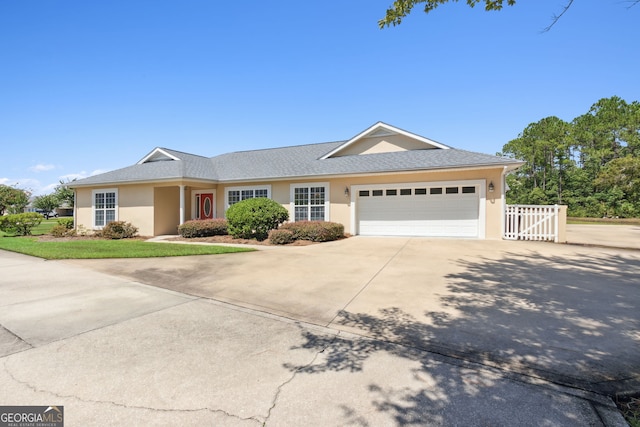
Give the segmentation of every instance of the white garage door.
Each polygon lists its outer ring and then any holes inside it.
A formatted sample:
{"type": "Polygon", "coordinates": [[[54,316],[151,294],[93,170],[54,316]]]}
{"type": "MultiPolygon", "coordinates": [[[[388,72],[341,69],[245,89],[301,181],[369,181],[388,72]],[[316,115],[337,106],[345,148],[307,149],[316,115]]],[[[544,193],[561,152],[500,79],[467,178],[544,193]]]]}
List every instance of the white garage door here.
{"type": "Polygon", "coordinates": [[[439,237],[479,237],[479,185],[448,185],[436,186],[425,185],[399,186],[395,187],[385,186],[357,190],[357,207],[358,231],[359,235],[382,236],[416,236],[439,237]]]}

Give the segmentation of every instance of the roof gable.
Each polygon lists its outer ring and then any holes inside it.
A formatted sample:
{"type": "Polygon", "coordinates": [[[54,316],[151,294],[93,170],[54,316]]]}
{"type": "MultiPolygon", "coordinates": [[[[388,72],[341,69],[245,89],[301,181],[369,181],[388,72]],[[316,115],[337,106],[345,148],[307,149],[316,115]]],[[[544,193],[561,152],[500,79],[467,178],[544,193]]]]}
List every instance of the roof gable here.
{"type": "Polygon", "coordinates": [[[166,150],[162,148],[157,147],[144,157],[144,158],[137,162],[137,164],[142,164],[150,162],[163,161],[179,160],[181,159],[166,150]]]}
{"type": "Polygon", "coordinates": [[[322,157],[321,159],[325,159],[351,155],[361,155],[387,153],[402,151],[409,151],[431,149],[449,149],[450,147],[429,139],[403,130],[381,122],[380,121],[352,138],[322,157]]]}

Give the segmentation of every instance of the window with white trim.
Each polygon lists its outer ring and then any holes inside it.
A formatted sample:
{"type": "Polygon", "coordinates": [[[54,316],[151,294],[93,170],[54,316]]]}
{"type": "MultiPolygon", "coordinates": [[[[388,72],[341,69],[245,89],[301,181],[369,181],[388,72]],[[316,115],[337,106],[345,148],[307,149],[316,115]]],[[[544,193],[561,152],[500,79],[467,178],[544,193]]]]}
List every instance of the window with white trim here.
{"type": "Polygon", "coordinates": [[[243,187],[230,187],[226,189],[226,204],[227,208],[243,200],[254,198],[270,198],[271,186],[267,186],[243,187]]]}
{"type": "Polygon", "coordinates": [[[105,189],[103,190],[93,190],[92,195],[93,221],[93,227],[99,229],[100,229],[110,222],[117,220],[118,196],[118,189],[105,189]]]}
{"type": "Polygon", "coordinates": [[[293,207],[294,221],[312,220],[328,221],[329,189],[328,184],[320,183],[322,184],[314,183],[312,184],[296,184],[292,185],[292,203],[293,207]]]}

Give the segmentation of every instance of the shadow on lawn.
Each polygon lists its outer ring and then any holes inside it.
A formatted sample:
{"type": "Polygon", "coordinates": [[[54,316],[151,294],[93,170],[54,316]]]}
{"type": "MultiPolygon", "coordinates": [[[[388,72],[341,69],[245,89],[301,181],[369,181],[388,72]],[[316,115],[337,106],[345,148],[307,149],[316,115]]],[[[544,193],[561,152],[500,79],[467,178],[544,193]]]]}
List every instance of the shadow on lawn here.
{"type": "MultiPolygon", "coordinates": [[[[423,313],[423,318],[416,318],[397,308],[385,308],[374,314],[341,312],[334,325],[358,330],[370,339],[353,339],[319,335],[305,330],[303,347],[324,352],[320,361],[309,366],[286,366],[290,369],[309,374],[328,372],[360,372],[374,355],[383,353],[417,362],[414,378],[427,378],[428,387],[399,389],[380,384],[370,384],[369,391],[376,409],[393,415],[398,424],[449,423],[478,425],[500,423],[500,411],[507,411],[509,424],[530,423],[540,424],[544,420],[527,418],[541,414],[517,400],[526,398],[504,387],[516,387],[488,373],[449,363],[456,360],[475,362],[581,389],[609,395],[621,390],[640,389],[640,314],[640,260],[623,255],[603,254],[599,256],[553,257],[531,252],[525,255],[507,253],[498,260],[480,258],[455,260],[461,269],[447,277],[447,293],[437,296],[444,311],[423,313]],[[478,407],[489,402],[496,404],[496,419],[484,420],[476,418],[489,412],[478,407]]],[[[564,409],[556,397],[548,402],[550,413],[566,414],[565,424],[575,424],[573,409],[564,409]]],[[[367,425],[352,408],[344,406],[344,419],[349,423],[367,425]]],[[[427,273],[423,282],[411,286],[429,286],[427,273]]]]}

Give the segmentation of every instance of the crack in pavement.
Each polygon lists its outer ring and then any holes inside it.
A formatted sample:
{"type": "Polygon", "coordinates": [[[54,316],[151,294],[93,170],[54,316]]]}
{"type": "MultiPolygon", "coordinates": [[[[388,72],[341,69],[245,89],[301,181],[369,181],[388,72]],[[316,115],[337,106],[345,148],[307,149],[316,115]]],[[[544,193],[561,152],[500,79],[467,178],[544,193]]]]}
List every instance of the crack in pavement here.
{"type": "Polygon", "coordinates": [[[272,401],[272,405],[269,409],[266,417],[262,425],[263,427],[267,425],[271,415],[277,404],[278,399],[281,393],[283,388],[294,380],[299,373],[308,367],[314,364],[320,354],[324,353],[325,351],[335,343],[341,333],[339,330],[334,335],[332,339],[321,349],[315,353],[311,361],[304,365],[297,368],[293,373],[290,378],[285,381],[277,387],[275,395],[272,401]]]}
{"type": "Polygon", "coordinates": [[[40,389],[34,385],[26,381],[22,381],[15,377],[6,365],[6,358],[2,364],[3,371],[15,382],[26,387],[36,393],[43,394],[47,394],[59,398],[72,399],[79,402],[88,403],[108,405],[128,409],[134,409],[145,410],[162,413],[187,413],[208,412],[214,414],[219,414],[242,421],[253,421],[263,426],[263,421],[256,416],[242,417],[221,409],[205,407],[201,408],[185,409],[172,409],[158,408],[135,405],[129,405],[107,400],[98,400],[82,398],[75,395],[62,394],[47,390],[40,389]]]}
{"type": "Polygon", "coordinates": [[[337,311],[335,316],[326,324],[323,326],[328,327],[336,321],[342,312],[344,312],[348,306],[352,304],[355,299],[367,288],[368,288],[371,283],[380,275],[382,271],[386,269],[390,263],[394,261],[398,256],[407,246],[412,238],[408,238],[402,246],[372,275],[369,279],[344,305],[341,309],[337,311]]]}

